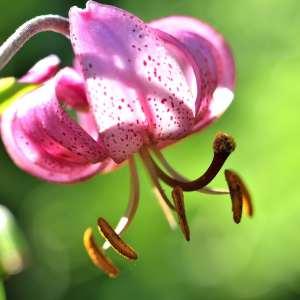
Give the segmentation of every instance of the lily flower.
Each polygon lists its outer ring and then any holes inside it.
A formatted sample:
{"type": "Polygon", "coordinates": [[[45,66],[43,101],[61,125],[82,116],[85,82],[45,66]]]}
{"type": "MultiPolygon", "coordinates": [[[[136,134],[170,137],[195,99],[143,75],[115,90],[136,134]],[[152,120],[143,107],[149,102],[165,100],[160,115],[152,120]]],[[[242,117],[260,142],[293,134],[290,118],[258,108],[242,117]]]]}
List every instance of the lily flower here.
{"type": "MultiPolygon", "coordinates": [[[[114,230],[102,217],[98,221],[98,228],[105,240],[102,251],[96,244],[90,228],[84,233],[84,245],[93,262],[111,277],[117,276],[118,270],[102,252],[111,246],[128,259],[137,259],[137,253],[121,239],[120,235],[132,221],[139,203],[139,181],[134,157],[139,154],[150,176],[155,194],[171,226],[176,227],[175,214],[186,239],[190,240],[190,232],[184,206],[184,193],[195,191],[213,194],[231,194],[234,221],[240,223],[244,203],[250,216],[253,212],[250,195],[237,172],[226,170],[225,177],[230,190],[215,190],[208,187],[235,148],[233,137],[223,133],[218,133],[213,143],[213,159],[206,171],[195,180],[189,180],[174,170],[163,156],[161,149],[203,129],[221,116],[233,100],[235,81],[235,64],[230,48],[222,35],[209,25],[193,18],[180,16],[169,17],[146,23],[130,13],[119,8],[88,1],[85,10],[72,6],[67,20],[50,16],[47,24],[42,18],[37,19],[49,29],[60,32],[70,37],[75,57],[75,67],[64,68],[58,71],[58,58],[51,55],[31,69],[20,81],[40,84],[37,88],[15,101],[2,115],[1,133],[7,151],[18,166],[33,175],[45,180],[58,183],[71,183],[86,179],[95,174],[111,171],[128,160],[130,172],[131,190],[126,212],[114,230]],[[162,187],[162,182],[171,188],[172,201],[162,187]],[[66,110],[70,108],[76,113],[77,119],[70,117],[66,110]]],[[[17,33],[15,45],[21,46],[36,31],[26,32],[27,28],[21,28],[17,33]]],[[[0,50],[0,64],[4,65],[9,59],[6,53],[12,44],[9,39],[0,50]]]]}

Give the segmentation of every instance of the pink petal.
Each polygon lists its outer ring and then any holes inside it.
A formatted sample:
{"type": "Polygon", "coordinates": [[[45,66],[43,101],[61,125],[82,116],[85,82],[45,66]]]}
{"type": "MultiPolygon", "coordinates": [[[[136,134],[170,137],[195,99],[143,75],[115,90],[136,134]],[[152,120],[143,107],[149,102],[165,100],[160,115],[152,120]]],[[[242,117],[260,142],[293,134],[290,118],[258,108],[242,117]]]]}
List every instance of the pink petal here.
{"type": "MultiPolygon", "coordinates": [[[[94,119],[93,114],[89,111],[79,111],[78,113],[77,111],[77,116],[78,124],[91,136],[95,139],[99,138],[99,135],[96,123],[94,119]]],[[[107,158],[106,160],[102,162],[101,173],[108,173],[117,169],[123,165],[124,164],[116,164],[111,158],[107,158]]]]}
{"type": "Polygon", "coordinates": [[[233,90],[235,85],[235,63],[229,46],[221,34],[209,25],[199,20],[190,17],[180,16],[174,16],[170,17],[164,18],[149,23],[152,27],[157,28],[174,36],[184,43],[197,58],[200,59],[198,56],[204,55],[208,61],[209,67],[213,73],[216,66],[217,68],[217,76],[218,86],[226,87],[233,90]]]}
{"type": "Polygon", "coordinates": [[[55,55],[48,55],[50,56],[44,58],[36,63],[24,76],[19,79],[19,82],[26,83],[35,83],[37,84],[42,83],[53,77],[58,70],[60,62],[60,59],[55,55]]]}
{"type": "Polygon", "coordinates": [[[229,46],[220,33],[207,24],[193,18],[181,16],[174,16],[165,18],[151,22],[150,25],[155,28],[165,31],[178,39],[185,44],[194,56],[198,63],[201,69],[206,75],[206,84],[207,88],[206,95],[206,101],[203,101],[198,113],[197,122],[193,130],[198,130],[207,125],[220,116],[227,108],[230,104],[233,98],[233,91],[235,84],[235,66],[233,57],[229,46]]]}
{"type": "Polygon", "coordinates": [[[2,121],[1,132],[3,141],[9,154],[15,163],[22,169],[32,175],[51,182],[64,183],[70,183],[84,180],[92,176],[101,170],[103,166],[102,163],[82,165],[59,159],[49,154],[39,145],[33,142],[25,133],[16,114],[18,107],[23,99],[18,100],[20,101],[14,103],[10,108],[5,111],[2,117],[2,121]]]}
{"type": "Polygon", "coordinates": [[[79,111],[77,112],[77,116],[78,124],[95,140],[97,140],[99,138],[99,134],[95,120],[93,114],[88,110],[86,111],[79,111]]]}
{"type": "Polygon", "coordinates": [[[56,79],[56,95],[59,100],[64,102],[68,104],[71,108],[82,110],[86,110],[88,106],[83,77],[79,73],[73,69],[68,67],[63,69],[57,74],[56,79]]]}
{"type": "Polygon", "coordinates": [[[24,96],[18,107],[17,115],[27,133],[36,138],[41,136],[39,142],[41,145],[45,143],[44,147],[49,151],[52,151],[52,148],[63,148],[64,151],[72,153],[72,159],[85,163],[89,162],[93,163],[104,160],[107,156],[105,150],[99,141],[98,143],[93,139],[76,123],[70,118],[60,105],[55,95],[55,80],[53,80],[48,82],[43,86],[24,96]]]}
{"type": "Polygon", "coordinates": [[[74,121],[68,115],[61,107],[55,95],[55,90],[56,80],[52,79],[42,86],[27,94],[17,101],[7,110],[3,114],[1,127],[3,140],[8,152],[17,165],[24,170],[36,176],[49,181],[58,182],[72,182],[82,180],[91,176],[102,169],[107,167],[108,162],[103,163],[95,163],[107,159],[105,150],[100,142],[95,140],[74,121]]]}
{"type": "Polygon", "coordinates": [[[217,87],[213,94],[213,96],[210,102],[208,110],[203,114],[199,116],[198,120],[195,124],[193,128],[192,132],[196,132],[206,127],[216,120],[225,112],[232,102],[234,97],[234,93],[229,89],[225,87],[217,87]]]}
{"type": "Polygon", "coordinates": [[[174,55],[174,50],[162,39],[157,31],[150,28],[136,17],[127,12],[111,6],[103,5],[89,0],[86,9],[70,8],[70,26],[71,38],[76,57],[81,65],[82,71],[86,81],[88,95],[95,119],[106,147],[111,157],[117,162],[121,162],[141,147],[149,135],[154,141],[168,139],[176,139],[187,134],[194,124],[196,95],[193,95],[181,64],[174,55]]]}

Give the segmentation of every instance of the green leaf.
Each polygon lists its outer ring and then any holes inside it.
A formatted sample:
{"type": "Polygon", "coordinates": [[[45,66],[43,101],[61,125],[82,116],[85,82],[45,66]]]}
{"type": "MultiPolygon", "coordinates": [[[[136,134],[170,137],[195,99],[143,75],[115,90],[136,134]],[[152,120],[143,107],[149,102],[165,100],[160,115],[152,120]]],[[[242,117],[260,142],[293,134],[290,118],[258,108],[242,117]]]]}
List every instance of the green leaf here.
{"type": "Polygon", "coordinates": [[[1,78],[0,81],[0,115],[15,101],[27,93],[35,89],[39,85],[32,84],[20,83],[13,77],[8,77],[6,78],[1,78]]]}

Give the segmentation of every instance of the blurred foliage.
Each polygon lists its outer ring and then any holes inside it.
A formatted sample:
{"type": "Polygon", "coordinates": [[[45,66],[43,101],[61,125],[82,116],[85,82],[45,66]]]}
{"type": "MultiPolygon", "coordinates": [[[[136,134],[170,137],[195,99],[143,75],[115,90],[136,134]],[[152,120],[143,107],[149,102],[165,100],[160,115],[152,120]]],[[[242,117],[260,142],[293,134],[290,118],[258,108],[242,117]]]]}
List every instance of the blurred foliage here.
{"type": "Polygon", "coordinates": [[[0,281],[0,300],[5,300],[6,299],[5,296],[6,298],[5,293],[3,283],[0,281]]]}
{"type": "Polygon", "coordinates": [[[13,216],[6,207],[0,205],[0,279],[6,279],[9,275],[14,275],[22,271],[25,267],[28,254],[27,251],[27,246],[20,230],[17,225],[15,220],[13,216]]]}
{"type": "MultiPolygon", "coordinates": [[[[24,229],[30,245],[32,259],[30,268],[7,282],[8,300],[41,299],[45,300],[62,299],[145,299],[179,300],[186,299],[299,299],[300,289],[300,263],[298,259],[300,244],[298,233],[300,226],[299,213],[300,209],[298,175],[300,164],[299,143],[300,53],[300,4],[298,0],[246,0],[242,1],[220,0],[155,0],[149,1],[131,0],[105,1],[116,4],[147,20],[174,14],[185,14],[200,18],[212,24],[222,32],[231,43],[237,61],[238,81],[235,102],[220,120],[202,133],[189,138],[165,151],[166,156],[177,169],[190,177],[197,176],[200,169],[205,169],[211,157],[210,145],[215,132],[222,130],[234,135],[239,146],[226,166],[238,170],[249,185],[253,194],[256,214],[253,220],[244,219],[241,225],[232,224],[229,198],[191,194],[187,196],[187,207],[192,234],[190,244],[184,241],[179,231],[171,232],[154,200],[147,176],[141,167],[142,195],[141,207],[125,238],[139,251],[140,260],[132,264],[125,263],[111,252],[113,259],[121,266],[122,274],[117,280],[111,280],[93,267],[85,253],[81,241],[83,230],[94,223],[98,216],[105,216],[114,224],[125,209],[128,189],[128,169],[123,168],[111,174],[96,177],[87,182],[71,186],[62,186],[43,183],[23,173],[15,167],[2,148],[0,171],[0,202],[11,209],[24,229]]],[[[0,0],[2,5],[0,38],[2,42],[18,25],[37,14],[54,13],[65,15],[71,5],[83,6],[85,1],[35,0],[9,2],[5,0],[0,0]]],[[[3,72],[3,76],[21,74],[39,59],[51,53],[59,53],[66,65],[72,61],[71,47],[66,39],[52,33],[43,33],[28,43],[3,72]]],[[[225,186],[224,178],[220,176],[214,181],[215,186],[225,186]]]]}
{"type": "Polygon", "coordinates": [[[6,77],[0,79],[0,114],[4,112],[13,102],[19,99],[23,96],[37,87],[37,85],[20,83],[16,78],[12,77],[6,77]]]}

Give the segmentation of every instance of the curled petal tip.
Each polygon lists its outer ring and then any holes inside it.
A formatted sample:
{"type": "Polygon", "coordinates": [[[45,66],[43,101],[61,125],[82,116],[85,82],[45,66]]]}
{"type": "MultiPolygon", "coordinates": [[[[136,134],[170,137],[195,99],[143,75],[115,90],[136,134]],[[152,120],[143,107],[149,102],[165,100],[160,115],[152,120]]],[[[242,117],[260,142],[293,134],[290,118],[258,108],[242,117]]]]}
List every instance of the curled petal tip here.
{"type": "Polygon", "coordinates": [[[54,55],[50,55],[46,57],[37,62],[24,76],[19,79],[19,82],[24,83],[38,83],[36,84],[42,83],[54,76],[58,69],[60,62],[60,60],[58,56],[54,55]]]}
{"type": "Polygon", "coordinates": [[[233,91],[225,87],[217,87],[213,94],[213,95],[209,108],[210,114],[209,118],[217,118],[219,117],[225,112],[232,102],[234,98],[234,94],[233,91]]]}

